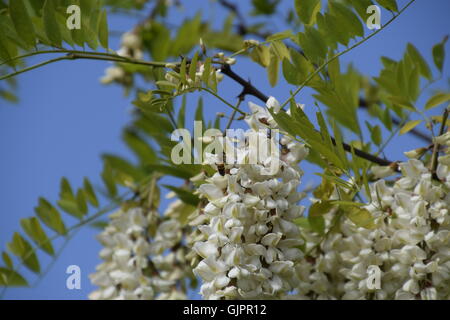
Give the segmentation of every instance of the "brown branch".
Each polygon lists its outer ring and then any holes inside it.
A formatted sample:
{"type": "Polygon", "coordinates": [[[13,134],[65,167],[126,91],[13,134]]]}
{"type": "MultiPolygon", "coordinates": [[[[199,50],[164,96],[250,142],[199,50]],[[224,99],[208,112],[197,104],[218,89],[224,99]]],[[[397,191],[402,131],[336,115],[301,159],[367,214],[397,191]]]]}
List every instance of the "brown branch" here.
{"type": "MultiPolygon", "coordinates": [[[[264,103],[266,103],[269,97],[260,91],[252,85],[250,81],[247,81],[233,71],[229,65],[224,65],[221,69],[222,73],[238,83],[243,87],[243,90],[239,96],[241,98],[248,94],[254,96],[264,103]]],[[[364,151],[353,147],[348,144],[343,143],[344,150],[351,153],[353,148],[354,153],[359,157],[367,160],[373,163],[383,166],[387,166],[392,164],[395,162],[375,156],[364,151]]],[[[336,145],[335,139],[331,138],[334,145],[336,145]]]]}
{"type": "Polygon", "coordinates": [[[265,103],[270,98],[267,96],[252,85],[250,81],[247,81],[237,74],[231,69],[230,65],[226,64],[224,64],[221,68],[221,72],[239,84],[243,87],[243,90],[239,96],[240,97],[244,98],[246,94],[247,95],[251,95],[254,96],[260,100],[265,103]]]}

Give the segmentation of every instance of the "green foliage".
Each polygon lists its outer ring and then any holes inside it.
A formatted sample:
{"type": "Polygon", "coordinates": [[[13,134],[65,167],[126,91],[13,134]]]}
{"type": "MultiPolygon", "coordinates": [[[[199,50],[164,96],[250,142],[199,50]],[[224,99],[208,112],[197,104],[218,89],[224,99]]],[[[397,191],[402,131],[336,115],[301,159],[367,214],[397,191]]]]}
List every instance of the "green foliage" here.
{"type": "Polygon", "coordinates": [[[46,234],[41,225],[39,221],[35,216],[30,218],[22,219],[20,223],[23,229],[27,236],[31,238],[39,247],[50,255],[54,255],[54,250],[52,244],[46,234]]]}
{"type": "Polygon", "coordinates": [[[385,8],[386,9],[391,11],[398,12],[398,7],[396,1],[397,0],[376,0],[378,4],[385,8]]]}
{"type": "MultiPolygon", "coordinates": [[[[15,232],[12,239],[7,245],[8,250],[14,255],[19,258],[19,262],[38,275],[41,271],[41,264],[38,258],[37,251],[40,249],[56,259],[53,241],[60,236],[67,236],[70,230],[66,226],[58,209],[44,198],[40,198],[38,206],[35,207],[36,215],[28,218],[21,219],[20,224],[26,236],[34,242],[37,246],[33,246],[20,232],[15,232]],[[41,224],[41,222],[47,227],[55,232],[51,237],[41,224]]],[[[84,218],[88,211],[88,201],[93,207],[98,207],[98,199],[92,186],[88,179],[84,177],[83,188],[79,188],[75,194],[69,182],[66,178],[62,178],[60,186],[60,200],[58,200],[58,205],[63,211],[80,219],[84,218]]],[[[0,286],[27,286],[28,282],[18,271],[14,266],[11,258],[6,252],[2,252],[2,256],[5,266],[0,268],[0,286]]]]}
{"type": "Polygon", "coordinates": [[[295,7],[297,14],[300,19],[304,24],[309,26],[314,24],[316,20],[316,16],[319,11],[320,11],[321,7],[321,0],[295,0],[295,7]]]}
{"type": "Polygon", "coordinates": [[[9,268],[0,267],[0,286],[17,287],[29,286],[26,280],[20,274],[13,270],[9,268]]]}
{"type": "Polygon", "coordinates": [[[413,120],[408,122],[399,130],[400,134],[405,134],[410,131],[412,130],[421,123],[422,123],[422,120],[413,120]]]}
{"type": "MultiPolygon", "coordinates": [[[[271,113],[281,129],[288,135],[310,146],[309,161],[322,166],[321,184],[312,191],[317,201],[311,205],[308,216],[295,220],[298,225],[325,236],[335,227],[325,225],[324,214],[333,213],[336,222],[344,215],[357,226],[372,229],[375,221],[363,204],[355,201],[363,189],[370,198],[368,172],[371,163],[356,156],[355,148],[369,153],[373,144],[382,151],[383,137],[380,125],[365,121],[371,140],[364,141],[358,111],[364,94],[367,110],[389,130],[393,130],[391,113],[395,113],[405,125],[399,131],[403,135],[421,124],[422,120],[406,121],[416,112],[421,80],[432,81],[433,75],[425,59],[412,44],[408,44],[404,56],[398,61],[382,57],[383,70],[373,81],[361,75],[352,65],[342,68],[336,54],[342,46],[351,46],[354,40],[364,36],[363,23],[367,16],[366,7],[374,3],[370,0],[350,1],[329,1],[323,9],[321,0],[295,0],[287,22],[300,32],[295,34],[290,30],[274,33],[266,32],[265,23],[247,24],[235,12],[225,17],[222,28],[216,30],[199,13],[186,19],[179,26],[171,27],[163,18],[169,9],[163,0],[152,4],[151,18],[139,23],[133,31],[143,39],[143,52],[153,60],[162,62],[163,69],[148,65],[131,64],[123,58],[117,65],[131,78],[138,73],[146,85],[127,80],[128,89],[136,88],[135,107],[132,123],[123,130],[122,139],[134,156],[132,160],[113,154],[103,154],[102,195],[112,202],[124,202],[119,193],[125,188],[133,191],[133,199],[123,204],[125,208],[135,205],[134,197],[148,199],[148,207],[156,210],[160,204],[158,178],[169,176],[184,180],[183,186],[162,185],[174,193],[187,206],[179,217],[183,227],[200,202],[190,178],[208,170],[201,165],[175,165],[170,161],[172,147],[177,143],[170,138],[173,129],[186,126],[186,116],[191,115],[203,124],[203,128],[220,127],[220,116],[209,122],[204,116],[203,98],[199,98],[196,107],[187,103],[186,93],[207,91],[220,100],[216,70],[223,66],[217,51],[233,52],[232,57],[246,55],[266,70],[269,84],[273,87],[279,84],[280,71],[288,83],[302,88],[306,86],[313,90],[313,96],[325,113],[318,111],[314,120],[308,119],[306,113],[290,98],[290,112],[271,113]],[[344,134],[351,134],[359,138],[344,145],[344,134]],[[242,41],[254,36],[265,41],[261,43],[242,41]],[[202,64],[204,72],[198,80],[197,71],[202,64]],[[295,17],[295,10],[301,25],[295,17]]],[[[67,46],[97,49],[99,45],[108,50],[108,19],[104,4],[112,11],[142,9],[143,5],[135,1],[111,0],[100,1],[84,0],[57,0],[53,1],[13,0],[9,6],[0,1],[0,62],[6,62],[1,69],[23,66],[23,61],[10,59],[39,48],[61,49],[67,46]],[[83,16],[81,30],[67,30],[65,8],[70,4],[81,5],[83,16]]],[[[35,216],[20,220],[23,234],[16,232],[8,246],[9,251],[33,272],[40,273],[41,264],[36,253],[41,250],[54,257],[56,247],[54,240],[60,236],[68,236],[73,228],[86,224],[104,227],[106,222],[92,223],[90,209],[99,207],[99,197],[88,179],[84,178],[82,187],[74,189],[66,178],[62,178],[59,197],[55,204],[40,197],[35,216]],[[75,217],[78,224],[68,228],[65,214],[75,217]]],[[[0,286],[26,286],[27,282],[7,252],[2,252],[4,266],[0,267],[0,286]]],[[[253,14],[263,16],[276,14],[279,0],[252,0],[253,14]]],[[[433,59],[438,70],[442,73],[445,55],[445,39],[433,48],[433,59]]],[[[449,101],[448,92],[438,92],[428,100],[424,110],[429,110],[449,101]]],[[[375,1],[389,11],[398,12],[396,0],[375,1]]],[[[0,96],[14,100],[13,86],[0,88],[0,96]]]]}
{"type": "Polygon", "coordinates": [[[441,92],[437,93],[429,99],[425,106],[425,110],[428,110],[436,107],[450,100],[450,93],[446,93],[441,92]]]}
{"type": "Polygon", "coordinates": [[[374,79],[376,82],[385,93],[380,97],[383,102],[400,116],[403,114],[402,109],[410,111],[416,111],[415,103],[418,98],[420,91],[420,77],[429,78],[428,67],[420,57],[418,52],[412,46],[408,45],[407,49],[402,59],[398,62],[383,56],[382,60],[384,67],[379,76],[374,79]]]}
{"type": "Polygon", "coordinates": [[[8,249],[16,256],[20,258],[23,263],[27,268],[36,273],[40,273],[40,265],[36,255],[32,247],[28,241],[22,237],[19,233],[15,232],[13,238],[11,242],[7,244],[8,249]]]}
{"type": "Polygon", "coordinates": [[[434,46],[432,50],[434,63],[440,72],[444,71],[443,70],[444,61],[445,57],[445,45],[448,39],[447,35],[442,41],[434,46]]]}
{"type": "Polygon", "coordinates": [[[164,185],[164,187],[165,187],[172,191],[176,193],[177,197],[185,203],[193,206],[197,206],[200,200],[198,196],[194,195],[192,191],[188,191],[187,189],[179,188],[172,186],[168,185],[164,185]]]}
{"type": "Polygon", "coordinates": [[[343,170],[345,170],[346,159],[340,157],[339,153],[336,149],[336,147],[331,139],[322,115],[319,111],[317,117],[320,124],[320,132],[315,129],[313,124],[308,119],[308,118],[301,108],[297,107],[295,103],[291,103],[291,116],[283,112],[277,114],[271,113],[280,127],[290,135],[295,137],[298,136],[306,142],[314,151],[319,153],[323,158],[325,160],[334,166],[343,170]]]}
{"type": "Polygon", "coordinates": [[[36,42],[36,38],[32,21],[23,0],[18,0],[14,1],[10,1],[10,6],[9,10],[11,19],[18,34],[22,36],[23,41],[30,47],[34,46],[36,42]]]}
{"type": "Polygon", "coordinates": [[[252,0],[252,3],[254,7],[253,14],[256,15],[269,15],[275,13],[276,8],[280,0],[252,0]]]}

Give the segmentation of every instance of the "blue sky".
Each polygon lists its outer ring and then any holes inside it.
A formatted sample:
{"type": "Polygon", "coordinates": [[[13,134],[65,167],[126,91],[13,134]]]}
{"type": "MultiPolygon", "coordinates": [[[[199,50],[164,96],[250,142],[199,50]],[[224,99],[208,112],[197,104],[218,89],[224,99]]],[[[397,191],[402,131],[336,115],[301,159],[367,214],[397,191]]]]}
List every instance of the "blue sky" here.
{"type": "MultiPolygon", "coordinates": [[[[97,61],[68,61],[52,65],[18,76],[20,102],[16,105],[8,105],[2,101],[0,107],[0,201],[0,243],[3,247],[11,238],[13,232],[19,230],[19,219],[33,215],[38,196],[43,196],[52,201],[57,201],[60,177],[66,176],[74,186],[79,186],[84,176],[89,177],[96,185],[100,184],[99,174],[101,170],[100,153],[107,152],[130,156],[120,138],[122,128],[130,121],[131,99],[124,97],[121,87],[115,86],[103,86],[98,81],[108,64],[97,61]]],[[[401,57],[408,42],[412,42],[422,53],[427,60],[431,62],[431,48],[450,32],[450,2],[445,0],[418,0],[405,13],[384,31],[342,58],[343,63],[351,62],[363,73],[376,76],[381,68],[379,57],[383,55],[397,59],[401,57]]],[[[94,289],[88,278],[100,261],[98,257],[100,246],[95,239],[98,230],[87,227],[81,229],[67,245],[44,279],[29,289],[9,289],[3,298],[10,299],[84,299],[94,289]],[[82,274],[81,290],[66,290],[66,267],[72,264],[80,266],[82,274]]],[[[287,97],[292,86],[282,83],[276,88],[270,88],[262,68],[243,59],[234,68],[245,77],[250,77],[260,90],[283,101],[287,97]]],[[[205,16],[215,20],[223,15],[218,7],[203,6],[209,1],[190,2],[186,12],[174,11],[170,18],[173,23],[179,24],[182,16],[192,15],[199,9],[205,10],[205,16]]],[[[421,142],[408,135],[396,138],[386,150],[389,159],[405,159],[402,152],[421,146],[421,142]]],[[[121,17],[110,17],[110,28],[115,31],[127,31],[136,23],[136,19],[121,17]]],[[[216,111],[229,112],[226,107],[205,95],[206,118],[214,118],[216,111]]],[[[240,92],[240,87],[226,79],[219,90],[230,100],[240,92]]],[[[312,107],[311,91],[304,90],[298,97],[298,101],[312,107]]],[[[304,165],[306,173],[303,184],[313,181],[312,166],[304,165]]],[[[52,261],[43,254],[39,254],[44,268],[52,261]]],[[[438,88],[449,89],[445,78],[436,84],[438,88]]],[[[239,1],[242,12],[248,12],[248,2],[239,1]]],[[[383,12],[382,21],[387,21],[390,17],[389,13],[383,12]]],[[[117,49],[118,39],[112,38],[112,48],[117,49]]],[[[444,74],[448,77],[450,64],[446,63],[444,74]]],[[[70,216],[66,220],[68,225],[76,223],[70,216]]],[[[189,97],[194,109],[196,99],[189,97]]],[[[398,5],[403,6],[407,2],[400,0],[398,5]]],[[[63,242],[58,240],[55,247],[61,246],[63,242]]],[[[30,276],[29,272],[22,270],[25,275],[30,276]]],[[[288,5],[291,1],[282,1],[288,5]]],[[[282,28],[282,22],[276,26],[282,28]]],[[[164,200],[163,207],[168,204],[164,200]]]]}

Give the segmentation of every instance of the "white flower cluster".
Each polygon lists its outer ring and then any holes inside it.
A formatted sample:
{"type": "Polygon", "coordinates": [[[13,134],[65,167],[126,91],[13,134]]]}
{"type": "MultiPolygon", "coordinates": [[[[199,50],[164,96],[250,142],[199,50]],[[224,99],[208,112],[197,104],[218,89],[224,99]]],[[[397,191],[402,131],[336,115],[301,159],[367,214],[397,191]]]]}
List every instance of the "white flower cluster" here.
{"type": "MultiPolygon", "coordinates": [[[[442,182],[433,179],[432,174],[421,161],[414,159],[400,165],[403,176],[397,181],[389,183],[384,180],[379,180],[371,186],[372,202],[366,206],[374,218],[376,227],[372,229],[359,228],[346,218],[341,218],[335,232],[331,232],[322,243],[317,234],[302,232],[308,243],[307,250],[317,246],[317,250],[296,266],[299,282],[297,298],[308,299],[450,299],[450,184],[450,164],[448,155],[440,157],[436,175],[442,182]],[[381,271],[380,284],[381,288],[373,288],[370,284],[370,266],[377,266],[381,271]]],[[[335,212],[330,212],[324,216],[328,227],[331,227],[335,212]]]]}
{"type": "MultiPolygon", "coordinates": [[[[199,194],[209,200],[203,210],[208,222],[198,227],[205,240],[196,242],[193,248],[202,259],[193,271],[202,279],[201,294],[205,299],[238,299],[281,298],[298,285],[293,266],[304,256],[298,247],[303,243],[299,235],[299,230],[292,220],[301,216],[304,208],[296,204],[304,195],[296,191],[302,174],[298,168],[283,160],[269,156],[255,164],[220,164],[220,157],[216,155],[209,155],[208,162],[218,171],[198,188],[199,194]],[[269,175],[267,173],[272,161],[278,161],[279,167],[276,173],[269,175]]],[[[249,104],[254,113],[248,121],[251,125],[258,117],[269,116],[264,108],[249,104]]],[[[245,154],[238,155],[237,159],[247,159],[250,152],[247,147],[237,151],[245,154]]],[[[299,146],[298,156],[305,157],[307,152],[304,146],[299,146]]],[[[259,131],[259,138],[269,144],[269,138],[259,131]]],[[[231,143],[226,136],[224,143],[231,143]]],[[[269,105],[275,102],[272,97],[269,105]]],[[[303,158],[296,158],[297,162],[303,158]]]]}
{"type": "MultiPolygon", "coordinates": [[[[140,37],[136,33],[132,32],[127,32],[122,35],[121,41],[121,46],[117,53],[118,55],[129,58],[138,59],[143,59],[142,43],[140,37]]],[[[108,67],[105,71],[106,74],[100,79],[101,83],[105,84],[109,84],[116,81],[119,82],[123,82],[126,77],[126,71],[119,66],[115,65],[115,66],[108,67]]]]}
{"type": "Polygon", "coordinates": [[[112,215],[110,223],[98,237],[99,240],[104,247],[100,253],[100,257],[105,261],[97,266],[97,271],[90,276],[92,283],[100,288],[90,294],[89,298],[95,300],[102,299],[140,299],[144,300],[155,299],[186,299],[185,288],[180,282],[192,272],[186,267],[185,256],[187,250],[181,243],[181,228],[179,222],[171,218],[179,207],[174,203],[167,210],[163,218],[155,211],[145,212],[143,208],[137,207],[120,211],[112,215]]]}

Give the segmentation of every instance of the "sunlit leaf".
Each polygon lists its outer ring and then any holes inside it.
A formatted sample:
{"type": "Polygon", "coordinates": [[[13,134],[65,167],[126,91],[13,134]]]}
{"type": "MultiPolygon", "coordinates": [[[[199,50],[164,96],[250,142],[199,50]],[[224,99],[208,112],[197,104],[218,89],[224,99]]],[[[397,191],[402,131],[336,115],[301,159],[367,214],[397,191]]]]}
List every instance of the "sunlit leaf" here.
{"type": "Polygon", "coordinates": [[[15,255],[20,258],[24,265],[32,271],[36,273],[40,273],[40,265],[36,255],[33,248],[28,241],[23,238],[19,233],[15,232],[13,238],[11,242],[7,244],[8,249],[15,255]]]}
{"type": "Polygon", "coordinates": [[[438,106],[450,100],[450,93],[445,93],[441,92],[434,95],[434,96],[429,99],[425,106],[425,110],[428,110],[438,106]]]}
{"type": "Polygon", "coordinates": [[[295,8],[298,16],[303,23],[308,26],[314,24],[316,20],[316,16],[319,11],[320,11],[321,7],[321,0],[295,0],[295,8]]]}

